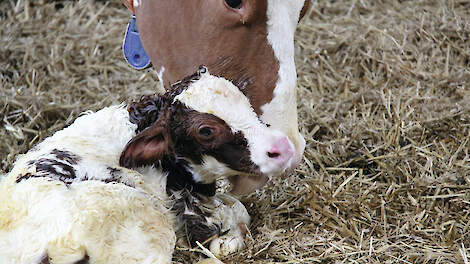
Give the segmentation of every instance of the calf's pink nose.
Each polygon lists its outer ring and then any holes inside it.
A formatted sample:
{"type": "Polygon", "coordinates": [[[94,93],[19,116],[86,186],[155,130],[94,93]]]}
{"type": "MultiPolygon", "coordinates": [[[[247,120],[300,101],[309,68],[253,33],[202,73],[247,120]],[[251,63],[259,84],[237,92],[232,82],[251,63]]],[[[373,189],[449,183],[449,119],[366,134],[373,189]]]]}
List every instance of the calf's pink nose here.
{"type": "Polygon", "coordinates": [[[270,159],[274,159],[279,161],[279,162],[283,163],[288,161],[293,157],[294,151],[292,144],[287,137],[283,137],[280,139],[272,145],[270,149],[267,153],[267,155],[270,159]]]}

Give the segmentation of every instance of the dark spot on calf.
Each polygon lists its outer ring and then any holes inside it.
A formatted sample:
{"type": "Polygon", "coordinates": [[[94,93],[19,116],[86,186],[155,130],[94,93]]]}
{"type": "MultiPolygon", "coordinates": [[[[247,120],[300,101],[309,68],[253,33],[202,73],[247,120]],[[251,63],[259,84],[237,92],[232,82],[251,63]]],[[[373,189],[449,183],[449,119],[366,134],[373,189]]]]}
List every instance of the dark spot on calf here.
{"type": "Polygon", "coordinates": [[[83,260],[80,260],[74,263],[75,264],[88,264],[90,263],[90,259],[87,253],[85,253],[85,256],[81,259],[83,260]]]}
{"type": "Polygon", "coordinates": [[[66,184],[71,184],[75,180],[76,176],[76,172],[72,165],[71,165],[66,161],[61,161],[53,159],[45,158],[41,158],[37,160],[32,160],[27,163],[30,167],[35,166],[36,174],[27,173],[19,177],[16,181],[18,183],[24,180],[34,177],[46,177],[64,182],[66,184]]]}
{"type": "Polygon", "coordinates": [[[120,178],[120,176],[121,170],[117,168],[107,167],[108,170],[112,178],[120,178]]]}
{"type": "MultiPolygon", "coordinates": [[[[121,179],[115,178],[108,178],[101,180],[102,182],[107,183],[122,183],[120,180],[121,179]]],[[[123,183],[123,184],[124,184],[130,187],[134,187],[135,186],[131,186],[127,184],[123,183]]]]}
{"type": "Polygon", "coordinates": [[[39,263],[40,264],[50,264],[50,262],[48,254],[46,253],[44,257],[43,257],[39,263]]]}
{"type": "Polygon", "coordinates": [[[32,177],[34,177],[36,176],[31,174],[31,173],[27,173],[23,175],[21,175],[16,179],[16,183],[18,183],[24,180],[26,180],[32,177]]]}
{"type": "Polygon", "coordinates": [[[54,179],[59,180],[70,185],[76,177],[76,173],[74,168],[69,164],[65,162],[46,158],[38,159],[34,164],[38,173],[44,174],[54,179]]]}
{"type": "Polygon", "coordinates": [[[71,153],[72,152],[61,150],[55,149],[51,151],[51,154],[55,155],[55,157],[59,160],[64,161],[70,164],[71,165],[76,165],[81,159],[80,157],[75,154],[71,153]]]}
{"type": "MultiPolygon", "coordinates": [[[[87,253],[85,253],[84,257],[80,260],[73,263],[74,264],[88,264],[90,263],[89,260],[90,259],[87,253]]],[[[47,253],[46,254],[41,260],[38,264],[50,264],[50,259],[47,253]]]]}
{"type": "Polygon", "coordinates": [[[76,178],[76,172],[73,166],[77,164],[81,159],[78,155],[64,150],[54,149],[49,153],[55,157],[53,158],[41,158],[36,160],[32,160],[27,163],[29,167],[35,166],[36,174],[28,173],[19,177],[16,181],[17,183],[23,180],[26,180],[32,177],[48,177],[54,180],[58,180],[63,182],[68,185],[72,183],[76,178]]]}
{"type": "Polygon", "coordinates": [[[45,158],[41,158],[37,160],[32,160],[27,163],[29,167],[35,166],[36,173],[34,174],[29,172],[18,177],[16,183],[35,177],[35,178],[42,177],[48,178],[52,180],[57,180],[69,185],[76,181],[88,181],[92,180],[101,181],[105,183],[121,183],[130,187],[135,187],[133,185],[123,182],[121,176],[121,169],[117,168],[107,167],[109,173],[109,177],[102,179],[91,178],[86,174],[82,179],[77,179],[76,171],[71,164],[75,164],[81,159],[69,152],[54,150],[52,153],[60,160],[45,158]]]}
{"type": "Polygon", "coordinates": [[[120,183],[126,185],[126,186],[134,188],[135,186],[132,185],[124,182],[122,182],[121,169],[111,167],[107,167],[107,169],[109,172],[110,177],[106,178],[107,179],[100,180],[106,183],[120,183]]]}

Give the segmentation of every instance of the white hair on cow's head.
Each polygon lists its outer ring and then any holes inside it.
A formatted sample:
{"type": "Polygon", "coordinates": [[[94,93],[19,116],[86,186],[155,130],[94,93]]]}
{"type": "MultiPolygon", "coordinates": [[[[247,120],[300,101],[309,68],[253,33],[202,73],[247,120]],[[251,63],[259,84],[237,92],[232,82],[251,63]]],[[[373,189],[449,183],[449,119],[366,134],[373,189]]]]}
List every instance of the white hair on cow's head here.
{"type": "MultiPolygon", "coordinates": [[[[234,133],[241,132],[247,140],[250,152],[252,162],[258,166],[261,173],[265,174],[270,177],[279,172],[280,165],[285,169],[289,167],[292,161],[289,160],[282,164],[274,162],[269,158],[267,154],[274,142],[284,138],[288,141],[289,146],[293,149],[292,143],[279,131],[269,128],[263,124],[254,111],[247,97],[232,83],[226,79],[214,76],[207,72],[201,75],[200,79],[194,82],[180,94],[176,96],[174,100],[181,102],[191,109],[204,113],[213,114],[227,123],[234,133]]],[[[203,163],[203,168],[193,168],[193,172],[204,172],[214,174],[210,171],[229,171],[223,163],[219,165],[225,168],[216,169],[213,161],[203,163]]]]}

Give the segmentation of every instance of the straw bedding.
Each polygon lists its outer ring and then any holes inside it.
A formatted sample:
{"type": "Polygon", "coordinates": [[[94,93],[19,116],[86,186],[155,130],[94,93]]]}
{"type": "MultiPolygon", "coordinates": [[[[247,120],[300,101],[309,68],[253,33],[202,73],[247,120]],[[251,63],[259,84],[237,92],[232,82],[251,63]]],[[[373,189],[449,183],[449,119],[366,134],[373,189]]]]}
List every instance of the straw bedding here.
{"type": "MultiPolygon", "coordinates": [[[[470,229],[470,2],[463,0],[374,1],[370,0],[314,0],[306,18],[299,25],[296,38],[296,59],[299,78],[298,97],[301,128],[308,142],[302,165],[291,175],[275,180],[262,189],[241,199],[254,219],[246,240],[247,249],[223,260],[228,263],[469,263],[470,229]]],[[[0,170],[9,171],[16,154],[24,152],[39,141],[70,123],[83,111],[131,100],[161,88],[154,71],[137,72],[127,66],[121,54],[121,41],[128,17],[127,10],[117,1],[85,1],[8,0],[0,2],[0,170]]],[[[174,259],[176,263],[187,263],[198,258],[197,249],[178,247],[174,259]]]]}

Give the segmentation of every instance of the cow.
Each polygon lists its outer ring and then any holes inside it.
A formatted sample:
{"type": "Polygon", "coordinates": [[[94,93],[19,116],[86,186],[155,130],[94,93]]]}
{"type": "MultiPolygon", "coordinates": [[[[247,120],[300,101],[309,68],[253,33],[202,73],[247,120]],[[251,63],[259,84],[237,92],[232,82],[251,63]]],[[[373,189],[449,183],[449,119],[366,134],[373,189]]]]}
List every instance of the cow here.
{"type": "MultiPolygon", "coordinates": [[[[295,154],[290,169],[300,164],[305,146],[305,141],[298,128],[296,93],[296,82],[297,78],[294,57],[294,33],[299,20],[305,15],[311,0],[133,0],[122,0],[124,4],[136,18],[142,44],[156,70],[162,78],[167,90],[169,84],[189,74],[199,65],[206,65],[212,74],[223,77],[231,81],[247,96],[255,111],[264,123],[285,133],[294,144],[295,154]]],[[[249,193],[265,184],[268,179],[241,176],[232,180],[240,187],[232,191],[239,194],[249,193]]]]}

